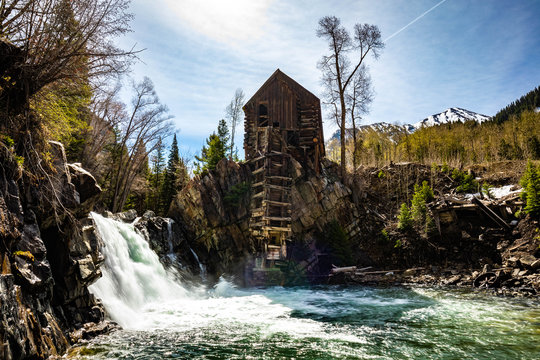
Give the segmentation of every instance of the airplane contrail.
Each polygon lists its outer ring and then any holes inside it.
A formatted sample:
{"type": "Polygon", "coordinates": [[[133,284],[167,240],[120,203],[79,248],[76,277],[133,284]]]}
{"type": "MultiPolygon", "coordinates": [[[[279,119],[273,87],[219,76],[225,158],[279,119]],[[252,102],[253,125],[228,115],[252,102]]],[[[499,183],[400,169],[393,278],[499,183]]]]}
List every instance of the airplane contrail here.
{"type": "Polygon", "coordinates": [[[406,29],[420,19],[429,13],[442,4],[448,0],[442,0],[431,8],[423,13],[406,25],[385,39],[384,42],[386,42],[394,37],[406,29]]]}

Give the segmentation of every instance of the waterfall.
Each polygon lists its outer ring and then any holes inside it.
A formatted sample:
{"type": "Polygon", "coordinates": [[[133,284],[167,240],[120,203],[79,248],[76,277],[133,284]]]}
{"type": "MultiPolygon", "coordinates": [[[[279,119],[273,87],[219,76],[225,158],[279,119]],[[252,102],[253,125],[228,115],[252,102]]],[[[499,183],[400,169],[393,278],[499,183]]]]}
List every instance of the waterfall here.
{"type": "Polygon", "coordinates": [[[197,255],[193,249],[191,247],[190,249],[199,266],[201,279],[202,281],[206,281],[206,269],[205,265],[201,263],[197,255]]]}
{"type": "Polygon", "coordinates": [[[105,263],[101,268],[103,276],[88,288],[92,293],[102,300],[111,318],[124,327],[136,327],[143,322],[145,308],[153,303],[173,301],[187,296],[187,291],[180,285],[174,281],[174,274],[164,269],[157,256],[151,249],[143,237],[136,232],[132,224],[127,224],[103,217],[95,213],[90,213],[103,240],[104,244],[105,263]]]}
{"type": "MultiPolygon", "coordinates": [[[[173,263],[178,262],[178,260],[176,254],[174,253],[172,240],[173,234],[172,229],[172,225],[175,221],[169,218],[170,219],[167,219],[168,242],[168,247],[169,247],[167,256],[171,261],[173,263]]],[[[182,266],[179,262],[180,267],[182,267],[182,266]]]]}

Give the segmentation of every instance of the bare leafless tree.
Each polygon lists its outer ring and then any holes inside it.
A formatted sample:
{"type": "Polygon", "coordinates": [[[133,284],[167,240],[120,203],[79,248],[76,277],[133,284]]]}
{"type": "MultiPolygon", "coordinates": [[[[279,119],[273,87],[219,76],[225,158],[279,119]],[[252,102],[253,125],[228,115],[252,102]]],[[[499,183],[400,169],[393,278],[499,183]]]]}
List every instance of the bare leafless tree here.
{"type": "Polygon", "coordinates": [[[173,117],[168,114],[168,108],[160,102],[150,78],[145,78],[142,82],[133,84],[134,94],[131,105],[131,110],[128,116],[120,119],[116,127],[117,139],[113,155],[115,166],[112,171],[111,182],[111,196],[110,207],[113,212],[121,211],[125,204],[134,180],[141,172],[147,161],[147,155],[155,150],[161,138],[165,138],[173,132],[173,125],[169,120],[173,117]]]}
{"type": "Polygon", "coordinates": [[[335,113],[339,115],[340,136],[341,144],[341,167],[342,175],[345,175],[346,168],[345,143],[346,121],[346,93],[350,84],[352,84],[354,76],[359,70],[368,54],[370,53],[377,59],[384,45],[381,39],[381,34],[377,26],[366,24],[356,24],[354,27],[354,35],[352,39],[349,33],[341,24],[340,20],[334,16],[327,16],[320,19],[317,31],[317,36],[326,39],[329,45],[330,55],[324,55],[318,65],[323,74],[323,84],[326,88],[326,96],[329,104],[333,101],[339,100],[339,112],[335,113]],[[354,60],[349,59],[349,54],[354,54],[354,60]]]}
{"type": "Polygon", "coordinates": [[[350,116],[350,120],[352,128],[353,142],[353,169],[356,169],[358,165],[358,158],[359,154],[357,134],[357,126],[363,115],[369,112],[369,107],[373,100],[374,95],[371,83],[371,78],[368,73],[366,67],[363,63],[354,76],[351,84],[350,91],[347,92],[346,97],[347,108],[350,116]]]}
{"type": "Polygon", "coordinates": [[[236,128],[237,125],[240,121],[243,113],[242,110],[244,103],[245,94],[241,88],[238,88],[235,93],[234,97],[229,104],[226,109],[226,116],[230,123],[231,129],[231,134],[230,157],[234,156],[233,155],[234,149],[234,140],[236,128]]]}
{"type": "Polygon", "coordinates": [[[30,97],[46,85],[59,80],[78,78],[93,79],[108,74],[125,72],[136,53],[132,50],[124,51],[116,46],[113,41],[118,36],[130,31],[129,24],[133,14],[128,13],[129,0],[0,0],[0,40],[17,48],[16,59],[10,69],[5,69],[6,73],[15,80],[9,87],[3,86],[0,97],[11,99],[8,104],[16,108],[25,105],[30,97]]]}

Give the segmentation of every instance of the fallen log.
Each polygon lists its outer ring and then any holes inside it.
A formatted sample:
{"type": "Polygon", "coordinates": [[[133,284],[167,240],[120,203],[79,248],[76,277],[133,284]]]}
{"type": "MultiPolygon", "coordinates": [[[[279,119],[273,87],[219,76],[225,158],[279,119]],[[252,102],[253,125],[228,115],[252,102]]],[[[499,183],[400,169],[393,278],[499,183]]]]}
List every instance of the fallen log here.
{"type": "Polygon", "coordinates": [[[355,266],[352,266],[348,267],[334,267],[331,269],[331,273],[334,274],[348,272],[352,272],[356,271],[357,267],[355,266]]]}
{"type": "Polygon", "coordinates": [[[426,269],[423,267],[417,267],[419,268],[405,269],[389,270],[385,270],[366,272],[357,272],[354,274],[359,275],[366,275],[385,274],[391,272],[395,273],[399,272],[403,272],[407,270],[413,270],[415,271],[422,270],[426,269]]]}

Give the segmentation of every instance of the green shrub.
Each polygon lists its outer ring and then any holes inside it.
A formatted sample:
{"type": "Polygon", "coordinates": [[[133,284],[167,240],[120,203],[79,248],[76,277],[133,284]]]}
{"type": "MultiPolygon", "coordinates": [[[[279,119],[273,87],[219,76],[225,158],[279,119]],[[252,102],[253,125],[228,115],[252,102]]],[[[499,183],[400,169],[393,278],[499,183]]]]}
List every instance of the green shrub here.
{"type": "Polygon", "coordinates": [[[484,181],[481,188],[482,194],[484,194],[487,198],[492,199],[494,198],[492,193],[491,191],[493,187],[493,186],[485,182],[484,181]]]}
{"type": "Polygon", "coordinates": [[[390,238],[389,240],[389,235],[387,231],[385,230],[387,229],[383,229],[381,230],[381,234],[380,238],[382,242],[389,242],[390,238]]]}
{"type": "Polygon", "coordinates": [[[406,203],[403,203],[400,208],[400,212],[398,216],[398,229],[402,231],[404,231],[411,230],[413,226],[413,220],[409,209],[406,203]]]}
{"type": "Polygon", "coordinates": [[[526,169],[521,179],[520,178],[520,183],[524,190],[522,193],[521,198],[525,201],[525,206],[523,210],[524,213],[529,214],[536,217],[540,215],[540,169],[535,167],[533,163],[529,161],[526,169]]]}
{"type": "Polygon", "coordinates": [[[459,184],[456,188],[456,192],[464,192],[469,193],[478,191],[479,185],[472,174],[467,174],[457,169],[453,169],[451,178],[459,184]]]}
{"type": "Polygon", "coordinates": [[[416,223],[421,224],[425,223],[427,211],[427,207],[426,204],[434,199],[434,195],[432,190],[427,181],[423,181],[422,186],[415,184],[415,193],[414,193],[411,205],[411,214],[413,219],[416,223]]]}
{"type": "Polygon", "coordinates": [[[445,173],[449,173],[450,171],[450,169],[447,163],[445,161],[441,167],[441,171],[445,173]]]}

